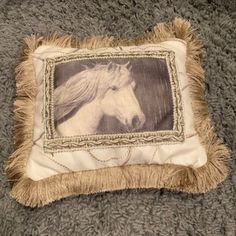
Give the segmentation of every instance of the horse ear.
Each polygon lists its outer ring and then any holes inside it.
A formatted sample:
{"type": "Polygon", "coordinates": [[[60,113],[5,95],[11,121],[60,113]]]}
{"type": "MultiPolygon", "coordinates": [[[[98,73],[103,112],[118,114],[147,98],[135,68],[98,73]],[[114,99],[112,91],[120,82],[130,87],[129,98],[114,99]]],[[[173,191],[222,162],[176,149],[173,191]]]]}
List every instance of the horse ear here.
{"type": "Polygon", "coordinates": [[[82,65],[83,70],[88,70],[90,68],[86,65],[82,65]]]}
{"type": "Polygon", "coordinates": [[[129,61],[125,64],[123,65],[129,70],[133,69],[132,68],[132,64],[131,66],[130,61],[129,61]]]}
{"type": "Polygon", "coordinates": [[[111,70],[113,66],[113,63],[110,61],[107,66],[108,70],[111,70]]]}

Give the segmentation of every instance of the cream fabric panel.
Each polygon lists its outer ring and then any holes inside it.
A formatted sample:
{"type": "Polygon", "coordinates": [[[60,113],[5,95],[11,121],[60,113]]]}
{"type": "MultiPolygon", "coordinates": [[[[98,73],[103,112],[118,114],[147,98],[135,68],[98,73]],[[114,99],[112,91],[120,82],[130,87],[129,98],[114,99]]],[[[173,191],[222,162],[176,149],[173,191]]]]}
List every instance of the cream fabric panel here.
{"type": "MultiPolygon", "coordinates": [[[[138,164],[164,164],[169,163],[178,165],[189,166],[197,168],[205,164],[207,160],[206,152],[200,143],[199,138],[196,134],[193,125],[193,114],[189,95],[188,78],[185,71],[186,49],[185,42],[180,40],[170,40],[158,44],[148,45],[157,50],[171,50],[175,52],[176,62],[176,66],[181,89],[184,113],[185,133],[186,138],[184,142],[179,144],[157,145],[147,145],[138,147],[126,148],[97,148],[90,151],[92,152],[83,151],[65,152],[50,154],[44,153],[43,148],[44,127],[43,120],[43,75],[44,69],[43,58],[52,57],[64,55],[68,53],[77,53],[81,51],[70,48],[66,49],[62,48],[47,46],[42,46],[37,49],[33,55],[37,82],[39,88],[36,102],[34,136],[34,143],[27,165],[27,176],[34,180],[38,180],[49,177],[56,174],[65,173],[71,171],[93,170],[95,169],[116,166],[138,164]]],[[[130,47],[124,47],[127,51],[130,47]]],[[[146,45],[137,47],[146,47],[146,45]]],[[[119,48],[114,49],[119,51],[119,48]]],[[[81,49],[84,51],[89,50],[81,49]]]]}

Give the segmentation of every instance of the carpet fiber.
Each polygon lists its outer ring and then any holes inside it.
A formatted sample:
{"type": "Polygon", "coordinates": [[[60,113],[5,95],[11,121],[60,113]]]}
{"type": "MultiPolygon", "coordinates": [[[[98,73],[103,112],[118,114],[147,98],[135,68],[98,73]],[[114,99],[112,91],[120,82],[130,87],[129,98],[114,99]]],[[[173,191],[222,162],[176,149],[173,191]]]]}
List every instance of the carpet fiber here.
{"type": "Polygon", "coordinates": [[[0,236],[15,235],[103,235],[205,235],[209,236],[228,235],[236,236],[236,121],[236,101],[235,24],[236,0],[223,1],[218,0],[163,0],[159,1],[149,0],[122,0],[116,1],[94,0],[65,0],[61,1],[51,0],[32,1],[28,0],[1,0],[0,7],[0,121],[0,236]],[[128,190],[84,196],[70,197],[38,209],[32,209],[24,207],[9,197],[10,185],[3,173],[3,163],[14,149],[13,140],[14,127],[13,104],[15,96],[14,68],[19,62],[19,53],[23,38],[31,34],[45,35],[50,32],[57,31],[83,37],[94,35],[112,35],[124,37],[134,37],[153,27],[156,23],[173,19],[176,15],[191,20],[194,27],[198,28],[199,36],[204,42],[203,62],[206,73],[206,90],[205,94],[217,133],[232,150],[232,158],[229,162],[230,174],[226,181],[216,189],[204,194],[193,195],[173,192],[165,189],[157,190],[128,190]]]}

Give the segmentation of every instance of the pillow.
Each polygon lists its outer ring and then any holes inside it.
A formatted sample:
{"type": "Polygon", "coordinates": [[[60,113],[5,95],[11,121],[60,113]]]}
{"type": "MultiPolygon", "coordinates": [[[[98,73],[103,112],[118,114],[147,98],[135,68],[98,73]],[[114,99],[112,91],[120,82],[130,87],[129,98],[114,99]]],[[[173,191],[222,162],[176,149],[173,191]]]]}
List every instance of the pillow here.
{"type": "Polygon", "coordinates": [[[24,205],[32,207],[45,205],[59,199],[72,195],[136,188],[164,188],[191,193],[203,193],[215,187],[226,178],[227,172],[226,161],[229,155],[228,149],[214,133],[204,96],[204,81],[203,70],[200,64],[201,42],[194,36],[189,22],[178,18],[172,22],[158,24],[152,31],[132,40],[119,40],[112,37],[96,37],[80,40],[70,36],[62,36],[55,34],[45,37],[31,36],[25,39],[25,46],[23,50],[23,60],[16,70],[17,96],[15,103],[15,114],[16,118],[15,139],[16,149],[7,162],[6,172],[10,180],[14,182],[10,195],[24,205]]]}

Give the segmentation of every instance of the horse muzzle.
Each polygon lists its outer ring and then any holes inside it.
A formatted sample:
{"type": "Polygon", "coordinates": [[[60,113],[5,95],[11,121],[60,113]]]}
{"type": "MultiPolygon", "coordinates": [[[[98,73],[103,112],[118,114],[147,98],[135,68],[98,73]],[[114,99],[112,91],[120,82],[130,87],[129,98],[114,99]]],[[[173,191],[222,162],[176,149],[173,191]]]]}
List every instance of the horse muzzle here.
{"type": "Polygon", "coordinates": [[[128,122],[127,123],[128,129],[133,131],[138,130],[142,128],[145,122],[145,115],[143,113],[140,115],[134,115],[130,121],[128,122]]]}

